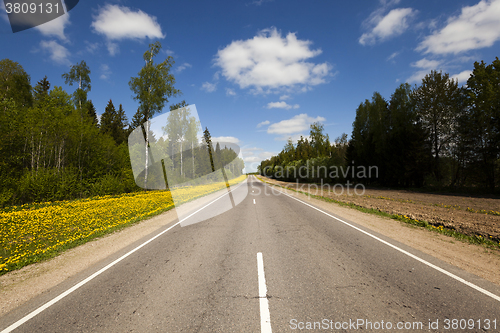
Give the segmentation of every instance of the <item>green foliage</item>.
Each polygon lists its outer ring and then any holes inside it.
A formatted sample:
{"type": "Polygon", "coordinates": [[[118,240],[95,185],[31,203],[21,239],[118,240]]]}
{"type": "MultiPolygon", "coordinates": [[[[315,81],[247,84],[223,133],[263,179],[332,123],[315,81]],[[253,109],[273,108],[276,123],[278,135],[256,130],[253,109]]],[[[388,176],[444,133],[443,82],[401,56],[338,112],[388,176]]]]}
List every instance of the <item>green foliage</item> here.
{"type": "Polygon", "coordinates": [[[461,167],[458,171],[461,183],[467,183],[467,178],[472,179],[483,186],[492,189],[499,185],[498,168],[500,149],[500,61],[498,57],[488,66],[482,60],[481,63],[475,62],[473,71],[467,82],[468,89],[465,91],[466,97],[465,103],[466,107],[458,122],[457,131],[459,137],[457,141],[460,149],[457,157],[461,167]]]}
{"type": "Polygon", "coordinates": [[[149,49],[144,53],[143,57],[146,63],[144,67],[140,70],[137,77],[132,77],[129,83],[130,88],[134,94],[134,100],[139,100],[139,107],[136,114],[138,116],[133,118],[136,126],[143,123],[152,118],[155,114],[163,109],[165,103],[168,102],[168,98],[179,95],[181,92],[174,88],[175,80],[174,76],[170,72],[172,66],[175,62],[170,55],[162,63],[156,64],[153,57],[157,56],[161,49],[161,43],[157,41],[149,45],[149,49]]]}
{"type": "Polygon", "coordinates": [[[74,83],[78,83],[78,87],[73,95],[75,106],[81,109],[87,100],[87,94],[91,89],[90,70],[85,61],[82,60],[81,62],[71,66],[70,71],[67,73],[62,74],[62,76],[65,80],[65,84],[69,84],[71,87],[74,83]]]}
{"type": "Polygon", "coordinates": [[[92,101],[93,100],[89,100],[85,103],[84,108],[84,115],[89,118],[92,124],[97,127],[99,126],[98,122],[97,113],[96,109],[92,101]]]}
{"type": "Polygon", "coordinates": [[[101,133],[107,134],[111,136],[116,132],[116,123],[117,113],[115,108],[111,99],[110,99],[106,107],[104,112],[101,116],[100,123],[100,129],[101,133]]]}
{"type": "MultiPolygon", "coordinates": [[[[72,97],[59,86],[52,89],[46,77],[39,81],[33,90],[29,84],[29,77],[19,64],[6,59],[0,62],[0,77],[3,90],[0,90],[0,168],[0,207],[8,205],[44,201],[72,199],[104,194],[115,194],[138,190],[133,177],[126,142],[127,132],[124,128],[126,124],[125,112],[121,106],[111,121],[117,129],[110,135],[99,130],[97,122],[97,113],[91,101],[86,101],[86,94],[81,109],[79,102],[75,103],[75,93],[72,97]]],[[[72,67],[66,78],[68,83],[79,82],[79,89],[85,93],[90,90],[89,72],[84,61],[72,67]]]]}
{"type": "Polygon", "coordinates": [[[27,74],[19,63],[6,59],[0,60],[0,100],[7,100],[12,99],[18,108],[26,108],[32,106],[33,100],[31,91],[30,76],[27,74]]]}

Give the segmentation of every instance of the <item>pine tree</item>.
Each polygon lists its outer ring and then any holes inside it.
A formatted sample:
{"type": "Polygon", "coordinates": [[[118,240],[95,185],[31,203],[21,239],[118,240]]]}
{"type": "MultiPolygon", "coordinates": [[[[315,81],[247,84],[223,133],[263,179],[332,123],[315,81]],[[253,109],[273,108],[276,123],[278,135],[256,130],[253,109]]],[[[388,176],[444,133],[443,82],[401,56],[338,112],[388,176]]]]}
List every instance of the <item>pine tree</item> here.
{"type": "Polygon", "coordinates": [[[43,99],[47,97],[50,89],[50,83],[47,78],[47,76],[44,76],[43,80],[38,81],[37,85],[33,88],[35,101],[38,101],[43,99]]]}
{"type": "Polygon", "coordinates": [[[90,120],[94,126],[98,127],[98,123],[97,112],[92,100],[88,100],[85,104],[84,109],[84,115],[90,119],[90,120]]]}
{"type": "Polygon", "coordinates": [[[213,150],[211,138],[211,135],[207,127],[206,128],[204,131],[204,140],[206,144],[210,159],[210,163],[213,173],[215,170],[215,168],[213,154],[213,150]]]}
{"type": "Polygon", "coordinates": [[[115,115],[115,122],[114,129],[115,131],[113,136],[115,140],[118,145],[125,141],[126,141],[128,132],[126,128],[128,125],[128,121],[122,106],[122,104],[120,104],[118,110],[115,115]]]}
{"type": "Polygon", "coordinates": [[[101,133],[107,134],[113,137],[116,132],[116,123],[117,113],[113,104],[112,100],[110,99],[105,109],[105,112],[101,115],[100,128],[101,133]]]}

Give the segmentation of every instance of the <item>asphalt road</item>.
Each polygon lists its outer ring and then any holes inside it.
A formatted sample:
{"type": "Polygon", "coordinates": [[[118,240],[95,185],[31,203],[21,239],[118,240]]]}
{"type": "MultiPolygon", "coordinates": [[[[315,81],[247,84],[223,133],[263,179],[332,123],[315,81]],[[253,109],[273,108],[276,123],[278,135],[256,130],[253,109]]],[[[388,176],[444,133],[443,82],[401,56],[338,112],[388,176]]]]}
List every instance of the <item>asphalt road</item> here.
{"type": "Polygon", "coordinates": [[[217,200],[197,213],[213,217],[195,224],[175,225],[156,238],[57,301],[54,298],[149,239],[151,235],[104,262],[37,298],[0,319],[0,333],[11,325],[17,326],[13,332],[272,332],[316,331],[335,332],[427,332],[500,332],[500,288],[492,284],[404,245],[356,225],[355,221],[340,220],[313,207],[311,201],[300,201],[278,192],[250,176],[247,182],[235,189],[233,195],[241,202],[230,211],[222,207],[224,200],[217,200]],[[217,215],[218,210],[227,210],[217,215]]]}

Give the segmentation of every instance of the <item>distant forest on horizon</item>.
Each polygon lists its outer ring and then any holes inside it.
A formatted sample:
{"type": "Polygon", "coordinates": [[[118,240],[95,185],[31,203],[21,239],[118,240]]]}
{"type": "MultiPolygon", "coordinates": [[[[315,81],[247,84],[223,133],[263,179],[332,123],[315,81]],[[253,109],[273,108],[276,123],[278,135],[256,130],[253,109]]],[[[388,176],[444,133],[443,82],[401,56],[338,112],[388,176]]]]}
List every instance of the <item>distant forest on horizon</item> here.
{"type": "Polygon", "coordinates": [[[423,78],[421,84],[413,87],[407,83],[401,84],[387,101],[379,92],[374,92],[371,101],[367,99],[358,106],[351,136],[343,134],[331,142],[321,123],[311,124],[309,138],[301,137],[295,145],[290,139],[279,154],[261,162],[257,172],[263,175],[286,181],[295,181],[333,183],[349,181],[371,185],[391,187],[421,187],[457,189],[479,189],[497,193],[500,186],[500,61],[498,57],[490,64],[475,61],[473,71],[465,86],[459,86],[457,81],[449,77],[447,73],[432,71],[423,78]],[[352,177],[351,173],[334,177],[325,170],[378,166],[378,177],[352,177]],[[300,176],[297,172],[301,167],[303,171],[300,176]]]}

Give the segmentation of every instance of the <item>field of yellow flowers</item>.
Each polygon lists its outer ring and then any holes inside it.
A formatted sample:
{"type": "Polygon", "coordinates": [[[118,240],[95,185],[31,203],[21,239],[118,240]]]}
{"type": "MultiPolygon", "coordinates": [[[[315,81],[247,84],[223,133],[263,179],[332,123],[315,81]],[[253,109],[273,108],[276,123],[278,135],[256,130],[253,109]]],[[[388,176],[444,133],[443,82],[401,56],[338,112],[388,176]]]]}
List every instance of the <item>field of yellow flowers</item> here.
{"type": "MultiPolygon", "coordinates": [[[[68,201],[50,202],[9,207],[0,211],[0,274],[23,267],[28,264],[52,257],[63,250],[82,244],[94,238],[113,231],[132,223],[171,209],[174,205],[170,191],[150,191],[124,194],[116,196],[105,196],[86,199],[68,201]]],[[[193,187],[174,189],[183,203],[227,187],[224,182],[193,187]]],[[[230,180],[230,184],[236,184],[244,180],[246,175],[230,180]]]]}

